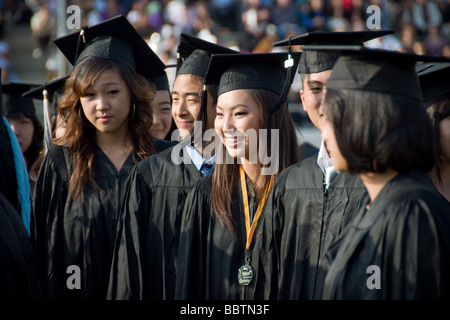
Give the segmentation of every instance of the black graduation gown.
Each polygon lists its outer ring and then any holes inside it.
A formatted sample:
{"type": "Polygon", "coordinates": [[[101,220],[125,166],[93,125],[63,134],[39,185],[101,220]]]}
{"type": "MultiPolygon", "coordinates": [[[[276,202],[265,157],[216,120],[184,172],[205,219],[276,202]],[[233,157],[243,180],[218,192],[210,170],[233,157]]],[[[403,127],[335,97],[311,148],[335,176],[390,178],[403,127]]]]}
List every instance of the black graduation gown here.
{"type": "Polygon", "coordinates": [[[275,182],[271,199],[268,203],[268,210],[272,211],[273,222],[265,224],[266,228],[272,228],[273,240],[265,243],[265,250],[270,254],[277,253],[278,265],[278,280],[276,276],[271,278],[270,299],[294,300],[301,299],[320,299],[321,295],[318,289],[323,279],[318,276],[318,269],[322,263],[323,256],[332,239],[339,234],[352,219],[361,203],[368,196],[365,187],[359,176],[353,176],[343,173],[338,174],[331,183],[327,192],[324,192],[323,183],[323,174],[317,163],[317,154],[292,166],[281,172],[275,182]]]}
{"type": "Polygon", "coordinates": [[[368,212],[363,206],[347,231],[334,241],[326,255],[326,262],[323,266],[327,273],[324,285],[323,299],[380,299],[385,300],[406,299],[450,299],[450,205],[436,190],[426,175],[422,173],[412,172],[413,173],[399,175],[388,182],[373,201],[368,212]],[[370,265],[378,267],[380,271],[367,270],[370,265]],[[372,288],[378,281],[380,289],[372,288]]]}
{"type": "MultiPolygon", "coordinates": [[[[170,157],[174,148],[170,148],[159,154],[152,156],[138,163],[132,171],[127,183],[118,230],[118,237],[112,264],[108,299],[174,299],[178,240],[183,206],[188,193],[196,182],[201,179],[201,174],[193,163],[175,164],[170,157]]],[[[184,154],[185,149],[183,147],[180,153],[184,154]]]]}
{"type": "MultiPolygon", "coordinates": [[[[176,291],[175,299],[185,299],[196,300],[200,299],[215,300],[231,300],[264,299],[265,281],[267,275],[265,271],[267,262],[264,256],[259,256],[259,250],[262,239],[262,225],[267,212],[263,211],[255,230],[252,243],[249,249],[251,253],[251,260],[250,264],[254,273],[253,278],[248,286],[241,286],[238,281],[238,269],[245,264],[246,250],[246,234],[244,208],[240,180],[236,183],[235,192],[235,199],[231,206],[234,224],[234,229],[233,233],[212,216],[210,205],[210,194],[212,186],[212,179],[211,175],[200,180],[194,187],[187,197],[182,219],[177,268],[176,291]]],[[[256,207],[252,190],[248,190],[249,204],[249,210],[252,217],[256,212],[256,207]]],[[[248,178],[247,186],[251,185],[248,178]]]]}
{"type": "MultiPolygon", "coordinates": [[[[114,243],[116,237],[118,216],[125,188],[125,183],[131,170],[134,166],[133,155],[129,155],[119,172],[99,147],[95,144],[95,156],[94,160],[96,164],[94,179],[102,190],[96,191],[88,182],[84,190],[84,199],[79,197],[73,201],[68,188],[68,182],[73,170],[73,163],[66,147],[60,146],[52,147],[43,161],[35,187],[34,198],[34,209],[36,229],[36,241],[39,273],[41,278],[45,297],[49,299],[106,299],[110,267],[114,243]],[[65,282],[68,280],[75,284],[76,271],[67,270],[71,266],[77,266],[81,274],[81,289],[69,289],[65,282]]],[[[155,140],[155,150],[161,150],[161,145],[155,140]]]]}
{"type": "Polygon", "coordinates": [[[22,222],[19,215],[6,198],[0,192],[0,291],[0,301],[3,302],[9,300],[38,300],[42,299],[42,294],[39,280],[37,275],[36,262],[36,257],[32,247],[32,243],[22,222]]]}

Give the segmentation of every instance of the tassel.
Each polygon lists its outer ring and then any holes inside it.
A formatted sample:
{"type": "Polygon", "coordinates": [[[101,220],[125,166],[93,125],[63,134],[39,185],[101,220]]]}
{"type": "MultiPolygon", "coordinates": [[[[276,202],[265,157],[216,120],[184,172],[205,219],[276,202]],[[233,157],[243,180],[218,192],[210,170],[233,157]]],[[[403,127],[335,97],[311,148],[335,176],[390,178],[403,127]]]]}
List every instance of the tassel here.
{"type": "Polygon", "coordinates": [[[43,105],[44,125],[44,154],[45,154],[49,151],[50,147],[51,147],[50,142],[52,138],[52,132],[50,114],[49,110],[48,91],[44,89],[43,92],[43,105]]]}
{"type": "Polygon", "coordinates": [[[77,41],[77,43],[75,55],[75,60],[73,61],[77,61],[79,54],[81,50],[81,39],[83,40],[83,44],[85,44],[86,40],[85,39],[84,32],[85,34],[85,28],[82,28],[80,31],[77,41]]]}
{"type": "MultiPolygon", "coordinates": [[[[201,134],[204,135],[202,134],[206,131],[207,123],[207,92],[206,85],[204,85],[202,90],[200,93],[201,100],[201,104],[199,114],[197,121],[201,121],[201,134]]],[[[201,138],[202,139],[201,135],[196,137],[195,133],[196,133],[194,129],[194,131],[191,135],[191,144],[193,145],[197,144],[198,145],[197,141],[200,141],[201,144],[201,138]]]]}
{"type": "Polygon", "coordinates": [[[206,130],[207,122],[207,102],[208,104],[207,97],[207,92],[206,85],[204,85],[200,95],[201,95],[201,103],[200,114],[200,118],[202,122],[202,132],[203,134],[206,130]]]}
{"type": "Polygon", "coordinates": [[[268,114],[271,114],[277,111],[286,100],[287,96],[289,93],[290,89],[293,79],[293,72],[295,72],[294,67],[294,61],[291,54],[291,52],[292,54],[290,42],[289,45],[288,54],[288,58],[285,62],[285,68],[287,69],[286,74],[285,81],[282,93],[281,93],[279,98],[278,101],[267,110],[268,114]]]}
{"type": "Polygon", "coordinates": [[[177,74],[180,68],[183,63],[183,59],[180,54],[181,53],[177,52],[177,59],[176,68],[176,72],[177,74]]]}

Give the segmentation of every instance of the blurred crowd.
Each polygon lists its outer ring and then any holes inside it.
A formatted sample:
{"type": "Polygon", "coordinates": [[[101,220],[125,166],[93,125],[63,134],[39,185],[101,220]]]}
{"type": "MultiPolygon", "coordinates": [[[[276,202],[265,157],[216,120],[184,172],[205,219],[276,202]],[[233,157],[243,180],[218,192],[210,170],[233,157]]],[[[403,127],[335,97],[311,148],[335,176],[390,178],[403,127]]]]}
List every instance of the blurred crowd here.
{"type": "MultiPolygon", "coordinates": [[[[90,26],[119,14],[124,14],[166,64],[173,64],[176,58],[176,49],[181,32],[245,52],[269,52],[274,50],[271,42],[310,31],[355,31],[368,29],[366,22],[373,13],[366,9],[373,4],[380,9],[379,21],[381,29],[394,29],[396,34],[372,42],[367,45],[387,49],[441,56],[450,56],[450,0],[245,0],[241,1],[231,0],[82,0],[67,0],[66,5],[77,5],[81,10],[81,26],[90,26]]],[[[58,36],[56,30],[56,19],[59,8],[57,0],[0,0],[0,23],[6,13],[12,15],[14,23],[29,23],[33,36],[33,57],[38,58],[45,54],[51,61],[56,50],[51,41],[58,36]]],[[[1,66],[5,71],[9,52],[8,44],[3,41],[0,45],[1,66]]],[[[55,72],[58,67],[57,63],[46,63],[50,73],[55,72]]],[[[3,40],[3,27],[0,31],[3,40]]]]}

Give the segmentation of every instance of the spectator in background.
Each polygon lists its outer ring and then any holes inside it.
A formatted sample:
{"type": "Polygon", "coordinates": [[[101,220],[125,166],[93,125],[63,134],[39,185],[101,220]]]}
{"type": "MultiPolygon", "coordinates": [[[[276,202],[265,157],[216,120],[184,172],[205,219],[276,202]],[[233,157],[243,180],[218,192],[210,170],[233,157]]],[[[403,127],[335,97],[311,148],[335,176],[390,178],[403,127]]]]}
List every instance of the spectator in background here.
{"type": "Polygon", "coordinates": [[[402,44],[401,51],[404,52],[413,52],[413,45],[416,39],[416,31],[415,27],[411,24],[405,24],[404,26],[403,24],[399,37],[400,35],[401,46],[402,44]]]}
{"type": "Polygon", "coordinates": [[[325,5],[324,0],[310,0],[309,22],[310,22],[309,26],[307,27],[312,31],[323,31],[326,27],[328,16],[325,5]]]}
{"type": "Polygon", "coordinates": [[[244,5],[244,9],[241,16],[244,27],[243,43],[245,43],[247,51],[252,51],[256,44],[261,40],[264,35],[266,27],[270,19],[271,14],[268,8],[261,5],[261,0],[247,0],[244,5]]]}
{"type": "Polygon", "coordinates": [[[433,25],[436,26],[440,26],[442,22],[442,16],[439,8],[433,0],[414,0],[412,4],[412,22],[422,37],[426,36],[428,31],[428,27],[433,25]]]}
{"type": "Polygon", "coordinates": [[[437,56],[441,56],[442,55],[442,51],[444,47],[447,43],[444,39],[440,32],[439,27],[435,25],[429,25],[428,30],[427,36],[424,39],[424,43],[426,47],[428,54],[437,56]]]}
{"type": "Polygon", "coordinates": [[[297,9],[295,4],[293,0],[275,0],[274,4],[271,11],[271,21],[277,28],[278,33],[280,38],[284,38],[287,30],[290,25],[298,25],[297,14],[296,15],[297,9]]]}
{"type": "Polygon", "coordinates": [[[32,33],[33,41],[33,50],[32,54],[33,58],[40,58],[43,52],[45,52],[55,29],[55,22],[49,7],[44,3],[32,16],[30,20],[30,25],[32,33]]]}

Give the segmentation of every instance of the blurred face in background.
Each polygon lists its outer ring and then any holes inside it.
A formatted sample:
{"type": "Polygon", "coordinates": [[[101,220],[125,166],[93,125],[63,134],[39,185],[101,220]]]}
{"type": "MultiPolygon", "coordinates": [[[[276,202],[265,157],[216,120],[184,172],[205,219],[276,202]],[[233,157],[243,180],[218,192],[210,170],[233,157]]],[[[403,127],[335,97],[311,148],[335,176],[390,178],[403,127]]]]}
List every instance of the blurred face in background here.
{"type": "Polygon", "coordinates": [[[169,91],[165,90],[157,90],[152,103],[153,115],[153,124],[151,128],[151,134],[156,138],[161,139],[165,139],[170,129],[172,124],[171,103],[171,99],[169,91]]]}
{"type": "Polygon", "coordinates": [[[18,117],[6,117],[6,118],[17,138],[21,149],[22,153],[26,152],[30,146],[32,142],[35,128],[32,119],[24,116],[18,117]]]}
{"type": "Polygon", "coordinates": [[[304,78],[302,91],[300,89],[300,96],[302,101],[302,105],[305,112],[307,112],[310,119],[313,124],[320,130],[322,130],[321,127],[320,116],[319,118],[321,103],[324,97],[326,90],[326,84],[331,74],[332,70],[327,70],[322,72],[309,74],[304,78]]]}

